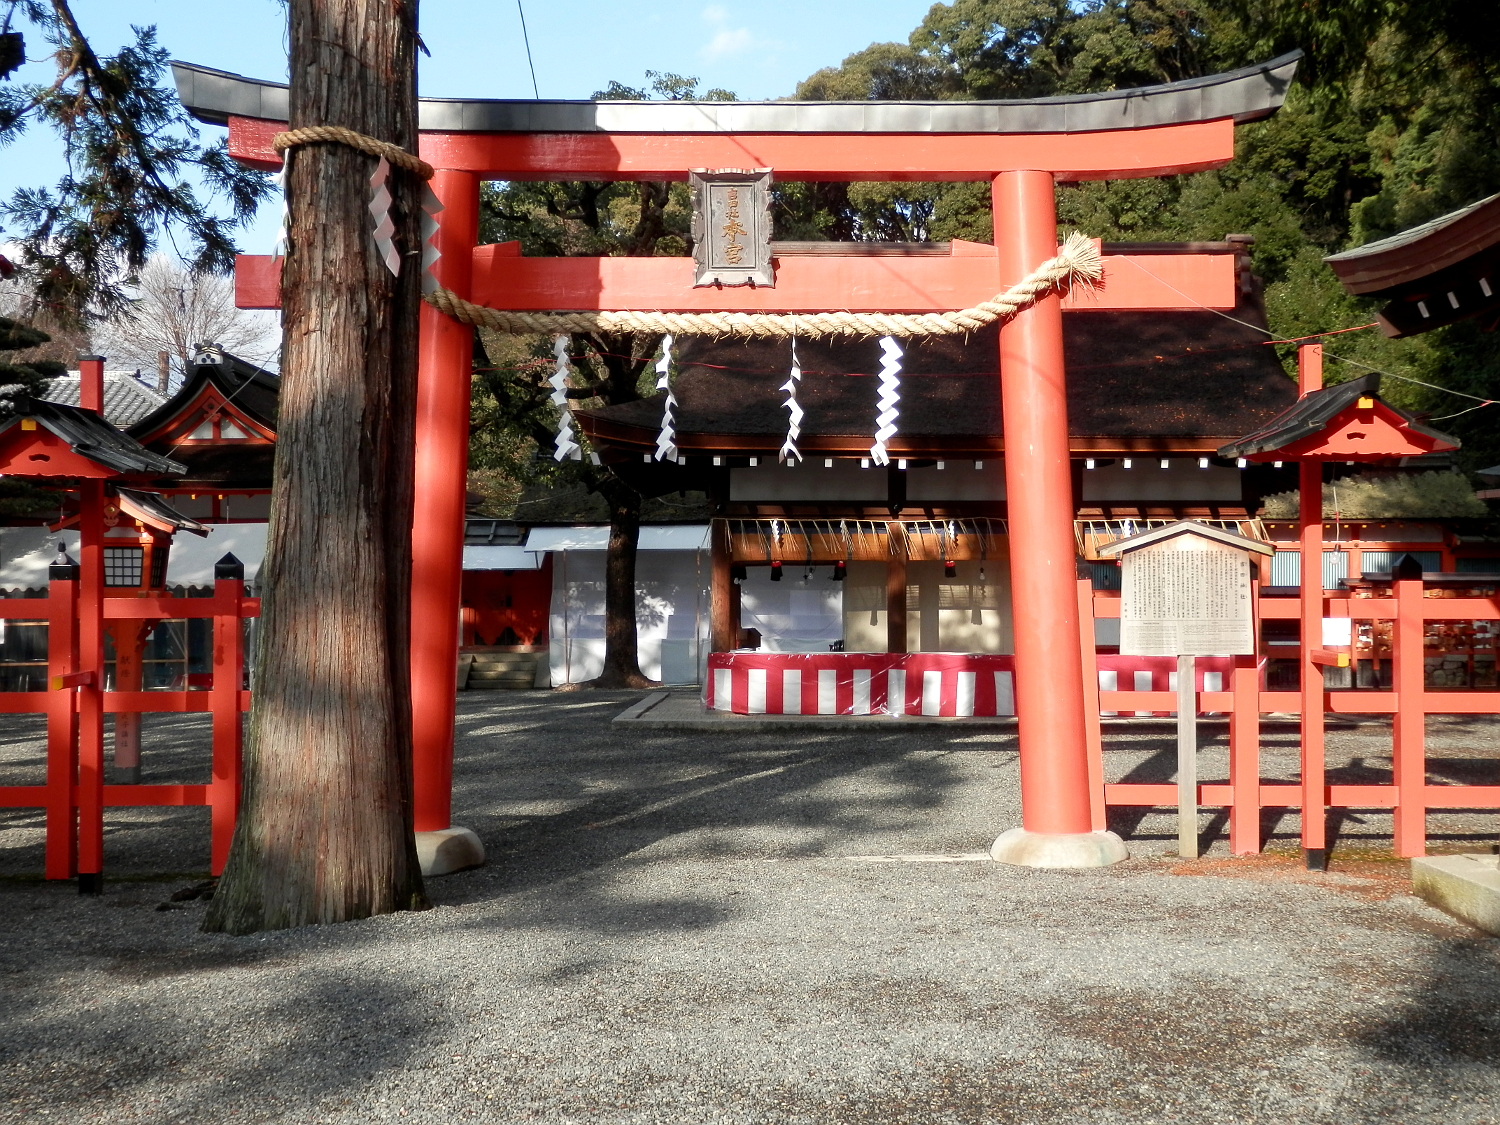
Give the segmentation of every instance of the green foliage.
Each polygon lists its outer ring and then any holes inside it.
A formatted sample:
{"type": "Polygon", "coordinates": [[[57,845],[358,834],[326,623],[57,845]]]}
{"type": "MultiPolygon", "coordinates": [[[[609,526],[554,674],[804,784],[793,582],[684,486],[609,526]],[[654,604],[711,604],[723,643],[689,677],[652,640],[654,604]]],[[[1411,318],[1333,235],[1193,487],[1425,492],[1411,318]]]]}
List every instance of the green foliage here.
{"type": "Polygon", "coordinates": [[[163,234],[180,230],[192,252],[192,269],[225,272],[233,266],[233,234],[270,190],[266,176],[232,162],[223,142],[204,146],[165,78],[169,53],[157,44],[154,27],[134,28],[135,40],[113,56],[97,55],[64,0],[11,0],[8,15],[20,15],[28,28],[52,48],[59,72],[53,83],[0,87],[0,148],[34,125],[50,129],[65,142],[70,171],[58,184],[18,189],[0,208],[0,235],[21,245],[20,257],[37,300],[59,318],[76,320],[90,313],[108,313],[124,308],[130,275],[144,266],[163,234]],[[209,199],[201,198],[187,179],[193,174],[207,187],[209,199]],[[228,218],[214,212],[213,199],[227,202],[228,218]]]}
{"type": "MultiPolygon", "coordinates": [[[[1213,73],[1300,48],[1307,53],[1283,108],[1270,119],[1238,128],[1236,161],[1227,168],[1187,176],[1058,185],[1059,226],[1111,241],[1219,240],[1229,233],[1250,233],[1272,333],[1286,340],[1372,324],[1380,305],[1347,295],[1322,260],[1325,255],[1409,228],[1500,190],[1500,21],[1478,18],[1472,6],[1441,0],[1187,0],[1168,5],[1138,0],[957,0],[933,6],[906,43],[876,43],[799,84],[798,99],[1021,98],[1123,88],[1213,73]]],[[[1461,463],[1468,470],[1500,462],[1496,409],[1421,385],[1426,383],[1500,400],[1500,339],[1471,321],[1410,339],[1394,341],[1371,329],[1325,338],[1326,378],[1330,383],[1376,370],[1389,373],[1381,393],[1464,440],[1461,463]]],[[[782,238],[991,240],[987,184],[799,184],[777,186],[777,235],[782,238]]],[[[1296,348],[1280,344],[1280,356],[1289,366],[1296,348]]]]}
{"type": "Polygon", "coordinates": [[[11,318],[0,316],[0,416],[10,413],[10,404],[14,399],[25,396],[39,397],[46,380],[66,374],[66,367],[58,361],[29,359],[25,362],[7,361],[5,353],[31,350],[49,342],[51,338],[46,332],[11,318]]]}
{"type": "MultiPolygon", "coordinates": [[[[1488,506],[1477,497],[1465,476],[1456,472],[1431,471],[1418,474],[1370,473],[1347,477],[1323,485],[1323,518],[1364,519],[1485,517],[1489,515],[1488,506]]],[[[1262,518],[1293,519],[1298,517],[1299,492],[1295,490],[1265,496],[1262,518]]]]}

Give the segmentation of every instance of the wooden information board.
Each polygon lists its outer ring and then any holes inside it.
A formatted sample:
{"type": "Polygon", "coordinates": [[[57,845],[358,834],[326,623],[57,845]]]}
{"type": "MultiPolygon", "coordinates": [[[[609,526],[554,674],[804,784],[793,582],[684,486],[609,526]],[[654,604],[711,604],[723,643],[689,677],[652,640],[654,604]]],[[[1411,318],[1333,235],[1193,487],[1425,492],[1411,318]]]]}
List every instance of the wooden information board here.
{"type": "Polygon", "coordinates": [[[1251,561],[1243,550],[1188,533],[1123,554],[1120,654],[1147,656],[1210,655],[1220,656],[1247,654],[1255,652],[1251,594],[1251,561]]]}

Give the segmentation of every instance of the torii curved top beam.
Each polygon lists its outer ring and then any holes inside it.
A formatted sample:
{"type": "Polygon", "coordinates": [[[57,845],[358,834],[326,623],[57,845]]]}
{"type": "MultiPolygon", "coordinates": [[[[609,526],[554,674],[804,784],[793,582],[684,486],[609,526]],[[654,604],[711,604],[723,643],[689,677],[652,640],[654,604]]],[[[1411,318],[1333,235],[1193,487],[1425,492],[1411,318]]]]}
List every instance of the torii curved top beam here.
{"type": "MultiPolygon", "coordinates": [[[[419,127],[422,131],[452,133],[631,133],[635,134],[914,133],[1013,134],[1094,132],[1231,119],[1238,124],[1270,116],[1281,105],[1303,52],[1295,50],[1270,61],[1221,74],[1148,87],[1045,98],[996,101],[678,102],[420,99],[419,127]]],[[[288,115],[288,87],[175,60],[172,64],[179,95],[186,109],[202,122],[223,125],[232,117],[285,121],[288,115]]]]}

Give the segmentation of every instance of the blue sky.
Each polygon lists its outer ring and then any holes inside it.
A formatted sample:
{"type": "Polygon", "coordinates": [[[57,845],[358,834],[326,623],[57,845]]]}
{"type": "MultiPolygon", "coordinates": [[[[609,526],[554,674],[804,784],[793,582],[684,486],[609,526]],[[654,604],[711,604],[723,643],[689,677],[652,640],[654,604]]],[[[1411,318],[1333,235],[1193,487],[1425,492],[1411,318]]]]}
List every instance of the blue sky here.
{"type": "MultiPolygon", "coordinates": [[[[931,6],[924,0],[710,0],[662,0],[648,5],[618,0],[524,0],[538,87],[542,98],[586,98],[613,79],[641,87],[646,69],[700,77],[704,88],[723,87],[748,100],[788,96],[803,77],[877,41],[904,41],[931,6]]],[[[276,0],[73,0],[72,8],[97,51],[107,55],[131,38],[130,24],[156,24],[161,41],[173,57],[255,77],[284,81],[286,72],[285,12],[276,0]]],[[[422,0],[422,35],[433,57],[421,60],[420,91],[428,96],[529,98],[532,88],[515,0],[422,0]]],[[[60,147],[43,131],[0,150],[0,196],[8,197],[14,187],[54,184],[64,171],[60,147]]],[[[248,252],[268,252],[276,229],[276,208],[268,204],[241,242],[248,252]]],[[[46,81],[54,73],[49,62],[31,63],[18,78],[46,81]]],[[[28,40],[28,54],[36,59],[44,45],[28,40]]]]}

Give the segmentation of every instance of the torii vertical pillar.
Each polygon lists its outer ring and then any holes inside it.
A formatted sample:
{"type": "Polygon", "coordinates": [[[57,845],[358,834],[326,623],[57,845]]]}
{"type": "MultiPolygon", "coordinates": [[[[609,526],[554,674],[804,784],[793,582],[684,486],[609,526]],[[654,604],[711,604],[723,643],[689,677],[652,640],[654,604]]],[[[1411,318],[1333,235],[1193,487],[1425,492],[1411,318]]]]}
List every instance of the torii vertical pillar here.
{"type": "MultiPolygon", "coordinates": [[[[483,846],[471,831],[450,824],[457,656],[459,636],[473,330],[424,303],[420,313],[419,375],[417,388],[411,607],[411,665],[414,825],[423,875],[441,874],[483,862],[483,846]]],[[[440,254],[432,269],[439,284],[466,298],[470,291],[473,249],[477,240],[478,177],[472,172],[438,170],[430,184],[443,206],[434,243],[440,254]]]]}
{"type": "MultiPolygon", "coordinates": [[[[1073,868],[1104,866],[1128,857],[1124,843],[1112,832],[1092,830],[1084,689],[1079,671],[1084,659],[1076,584],[1076,555],[1060,297],[1052,294],[1001,326],[1000,355],[1015,657],[1015,694],[1019,733],[1022,827],[1003,832],[990,851],[996,861],[1034,867],[1073,868]]],[[[1057,253],[1054,176],[1046,171],[1020,170],[998,174],[993,183],[994,233],[1002,291],[1057,253]]]]}

